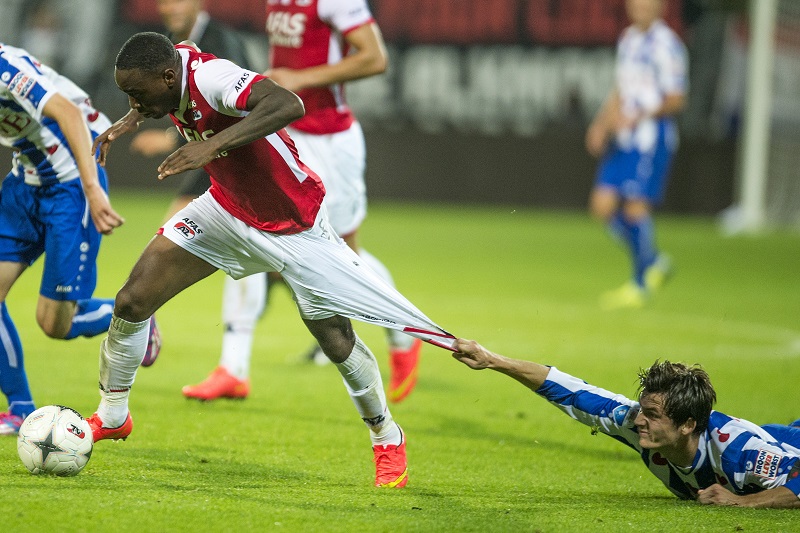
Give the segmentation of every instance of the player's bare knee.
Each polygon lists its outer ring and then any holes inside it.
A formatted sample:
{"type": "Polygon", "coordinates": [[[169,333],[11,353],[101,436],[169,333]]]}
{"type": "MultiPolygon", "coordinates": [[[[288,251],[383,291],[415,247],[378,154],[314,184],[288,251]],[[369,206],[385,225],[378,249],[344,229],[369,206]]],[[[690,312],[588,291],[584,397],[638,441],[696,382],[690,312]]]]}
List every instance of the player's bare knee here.
{"type": "Polygon", "coordinates": [[[37,323],[47,337],[55,339],[62,339],[67,336],[71,328],[71,321],[61,319],[57,316],[37,316],[37,323]]]}
{"type": "Polygon", "coordinates": [[[117,294],[115,300],[114,315],[129,322],[141,322],[148,319],[153,313],[149,306],[145,304],[143,297],[137,297],[135,291],[123,287],[117,294]]]}
{"type": "Polygon", "coordinates": [[[333,363],[340,363],[347,359],[352,351],[355,344],[355,334],[349,319],[339,316],[335,316],[327,319],[317,320],[306,320],[305,322],[309,330],[314,336],[325,354],[333,363]]]}

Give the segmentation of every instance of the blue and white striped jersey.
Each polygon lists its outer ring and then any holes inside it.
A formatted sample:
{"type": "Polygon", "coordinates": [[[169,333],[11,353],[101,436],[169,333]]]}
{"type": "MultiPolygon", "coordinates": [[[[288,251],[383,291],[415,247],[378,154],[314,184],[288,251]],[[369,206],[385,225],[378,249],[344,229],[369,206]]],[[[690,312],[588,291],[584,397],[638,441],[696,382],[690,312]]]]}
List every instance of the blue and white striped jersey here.
{"type": "MultiPolygon", "coordinates": [[[[688,87],[687,56],[685,48],[679,37],[662,20],[657,20],[644,32],[632,25],[625,29],[617,44],[616,85],[623,114],[630,117],[652,114],[661,107],[667,94],[686,93],[688,87]]],[[[643,152],[650,151],[655,144],[657,125],[658,120],[671,121],[671,118],[663,117],[659,119],[646,119],[641,121],[632,129],[620,131],[617,136],[617,142],[625,149],[634,148],[643,152]]]]}
{"type": "Polygon", "coordinates": [[[31,185],[44,185],[71,180],[79,177],[78,169],[64,135],[56,122],[42,114],[46,102],[57,93],[76,104],[82,111],[90,130],[96,135],[105,131],[111,125],[107,117],[93,108],[87,94],[71,81],[35,59],[23,49],[0,44],[0,143],[13,149],[14,153],[12,172],[17,176],[24,175],[25,182],[31,185]]]}
{"type": "Polygon", "coordinates": [[[800,496],[800,428],[776,425],[758,426],[748,421],[731,417],[717,411],[712,411],[708,428],[700,437],[698,451],[690,468],[683,468],[672,464],[658,453],[641,447],[634,421],[639,411],[638,402],[591,385],[552,367],[544,384],[536,392],[571,417],[624,443],[637,451],[646,465],[674,494],[683,499],[696,499],[697,491],[718,483],[734,493],[742,495],[782,486],[800,496]]]}

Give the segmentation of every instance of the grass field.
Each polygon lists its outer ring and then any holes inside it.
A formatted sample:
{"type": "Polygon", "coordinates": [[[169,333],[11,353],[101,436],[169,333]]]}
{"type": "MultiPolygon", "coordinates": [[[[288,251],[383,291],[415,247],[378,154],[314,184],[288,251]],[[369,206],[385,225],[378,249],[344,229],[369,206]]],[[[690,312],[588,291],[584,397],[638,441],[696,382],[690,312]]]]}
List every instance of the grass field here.
{"type": "MultiPolygon", "coordinates": [[[[1,531],[87,530],[92,531],[726,531],[800,531],[799,511],[710,508],[675,499],[626,447],[571,420],[510,379],[495,373],[471,371],[437,348],[425,346],[417,391],[391,410],[408,435],[410,485],[403,491],[374,490],[370,442],[335,369],[300,363],[309,341],[286,290],[277,286],[255,340],[251,397],[243,402],[194,403],[181,398],[180,386],[203,379],[218,361],[222,275],[215,275],[177,297],[158,312],[165,346],[155,367],[140,370],[130,401],[137,428],[125,443],[99,442],[88,466],[77,478],[31,477],[18,460],[15,439],[0,439],[1,531]]],[[[399,288],[429,316],[454,334],[474,339],[500,353],[550,364],[618,393],[634,395],[636,370],[660,357],[705,365],[718,389],[718,410],[759,423],[786,423],[800,417],[800,235],[722,238],[710,219],[660,217],[659,243],[674,256],[678,275],[646,310],[606,313],[598,311],[597,294],[624,281],[628,269],[626,256],[582,213],[552,213],[505,207],[425,206],[374,204],[362,235],[363,244],[392,268],[399,288]]],[[[64,403],[88,415],[96,408],[99,337],[65,342],[46,339],[33,320],[40,270],[34,266],[14,288],[7,302],[22,336],[31,385],[38,404],[64,403]]],[[[116,193],[115,206],[127,219],[127,224],[104,242],[97,296],[113,296],[156,227],[170,197],[116,193]]],[[[386,377],[387,363],[382,331],[372,326],[357,325],[358,332],[374,350],[386,377]]]]}

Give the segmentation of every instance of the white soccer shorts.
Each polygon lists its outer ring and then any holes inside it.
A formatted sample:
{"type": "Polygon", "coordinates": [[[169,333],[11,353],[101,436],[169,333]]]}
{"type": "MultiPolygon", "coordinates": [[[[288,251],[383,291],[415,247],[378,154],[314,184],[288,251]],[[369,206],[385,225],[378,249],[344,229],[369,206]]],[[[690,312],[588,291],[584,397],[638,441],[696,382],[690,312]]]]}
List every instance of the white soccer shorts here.
{"type": "Polygon", "coordinates": [[[320,176],[326,189],[326,193],[324,202],[327,208],[330,224],[339,235],[344,236],[350,235],[358,229],[367,215],[367,200],[365,180],[366,154],[365,142],[362,127],[355,121],[349,129],[332,134],[310,134],[290,127],[286,128],[297,147],[300,160],[320,176]]]}
{"type": "Polygon", "coordinates": [[[388,328],[399,330],[446,349],[452,349],[454,337],[438,326],[362,261],[333,230],[322,207],[313,227],[300,233],[289,235],[279,235],[255,229],[225,211],[210,193],[206,192],[172,217],[163,227],[163,235],[179,246],[225,272],[235,279],[261,272],[278,271],[290,286],[301,316],[309,320],[319,320],[338,315],[388,328]],[[187,220],[194,230],[186,233],[187,220]]]}

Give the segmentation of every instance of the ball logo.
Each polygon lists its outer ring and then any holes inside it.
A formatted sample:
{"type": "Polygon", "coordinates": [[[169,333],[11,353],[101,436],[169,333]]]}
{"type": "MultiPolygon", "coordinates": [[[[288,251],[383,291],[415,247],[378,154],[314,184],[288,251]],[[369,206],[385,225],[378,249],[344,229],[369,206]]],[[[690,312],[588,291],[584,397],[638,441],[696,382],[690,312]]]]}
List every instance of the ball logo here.
{"type": "Polygon", "coordinates": [[[85,439],[85,432],[75,425],[70,423],[66,428],[68,432],[76,436],[81,439],[85,439]]]}

